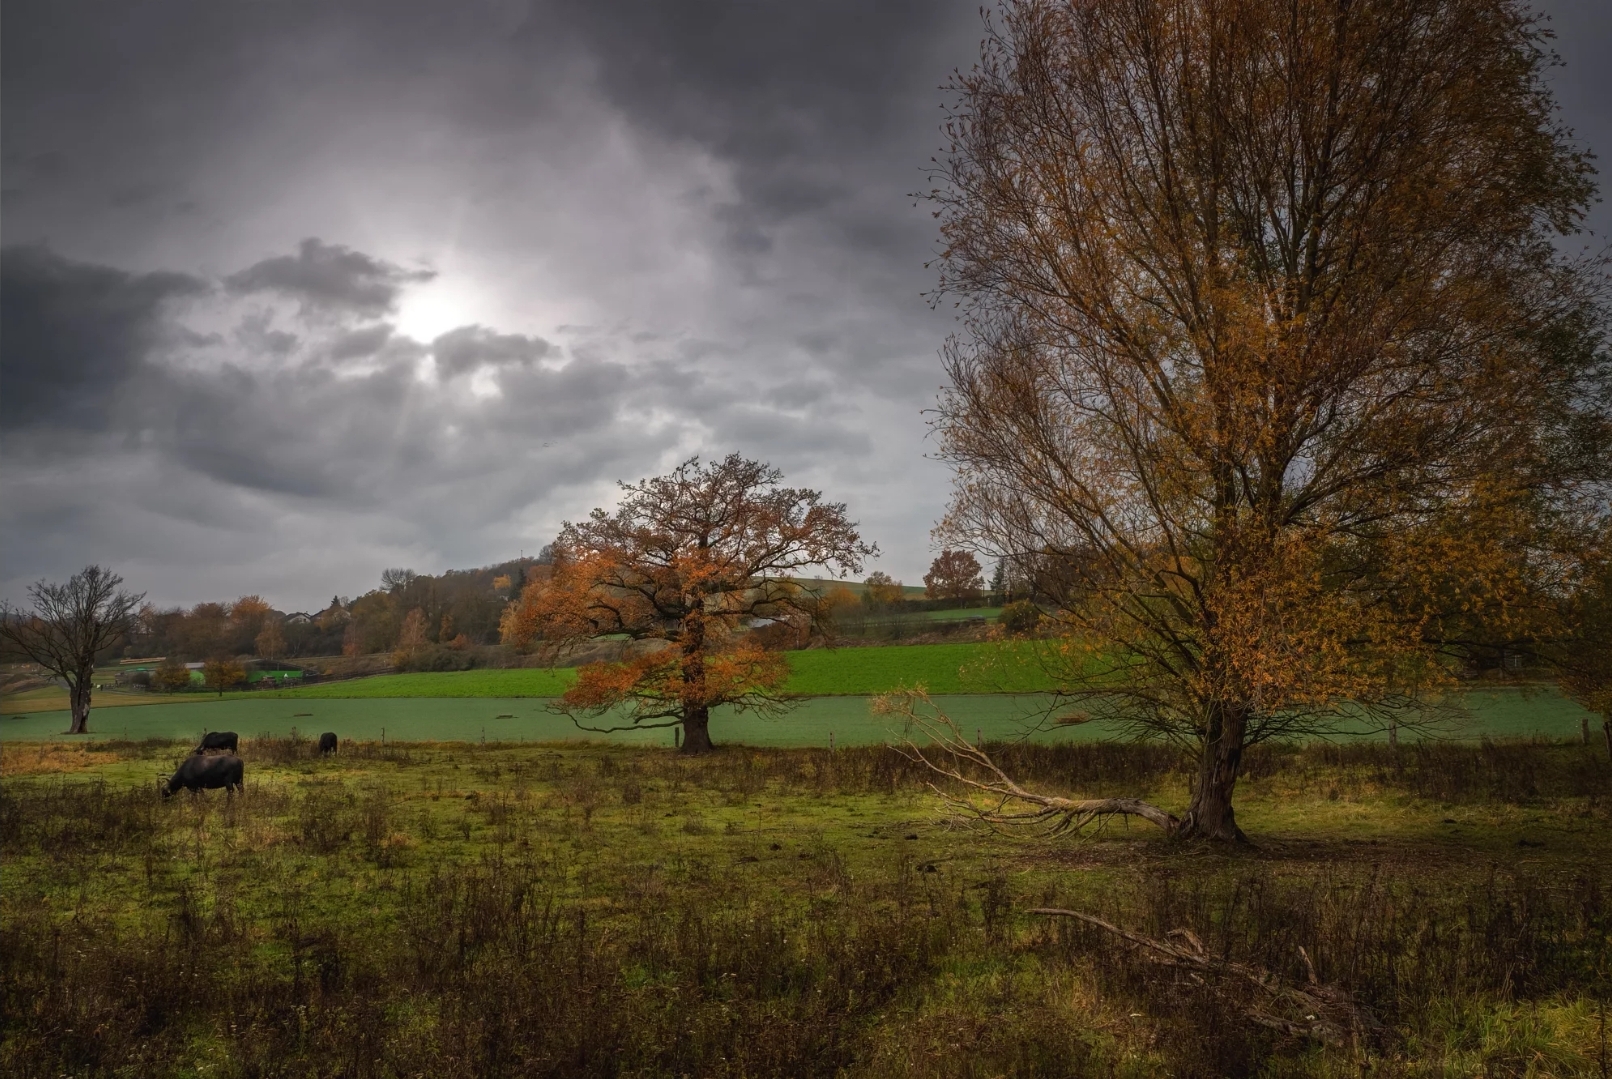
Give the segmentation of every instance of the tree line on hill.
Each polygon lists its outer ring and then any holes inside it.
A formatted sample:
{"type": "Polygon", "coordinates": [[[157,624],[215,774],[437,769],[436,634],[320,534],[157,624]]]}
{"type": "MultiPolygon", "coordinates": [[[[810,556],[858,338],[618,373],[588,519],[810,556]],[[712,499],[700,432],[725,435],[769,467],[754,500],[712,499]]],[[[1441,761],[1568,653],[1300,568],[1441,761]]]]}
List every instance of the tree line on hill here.
{"type": "Polygon", "coordinates": [[[417,659],[444,662],[436,657],[437,652],[455,653],[500,642],[499,620],[507,603],[526,582],[528,574],[545,564],[546,554],[469,570],[451,570],[433,577],[402,568],[383,571],[380,586],[357,597],[334,596],[324,609],[314,612],[284,612],[254,593],[229,602],[202,602],[189,608],[143,605],[132,613],[121,651],[130,656],[164,656],[197,662],[223,656],[284,660],[333,655],[353,656],[400,651],[417,659]]]}
{"type": "MultiPolygon", "coordinates": [[[[159,689],[178,689],[192,684],[185,663],[203,663],[203,685],[223,689],[245,681],[243,660],[296,662],[318,657],[388,654],[399,669],[430,670],[466,669],[486,659],[481,650],[507,645],[525,651],[532,644],[511,628],[505,616],[526,585],[546,579],[552,568],[553,552],[546,546],[537,557],[524,557],[480,568],[430,575],[403,568],[384,569],[379,586],[357,597],[334,596],[325,608],[312,612],[279,610],[260,594],[247,594],[230,601],[205,601],[189,607],[159,607],[136,595],[130,609],[107,622],[120,627],[95,646],[98,664],[125,658],[160,657],[167,662],[141,681],[159,689]]],[[[997,605],[1030,595],[1034,583],[1002,562],[987,590],[979,561],[969,552],[944,550],[933,561],[921,596],[884,572],[873,572],[859,586],[829,585],[818,598],[830,626],[837,612],[842,621],[986,604],[997,605]]],[[[807,640],[783,627],[761,625],[756,643],[773,650],[803,645],[807,640]]],[[[0,641],[0,662],[28,661],[29,657],[8,641],[0,641]]],[[[93,566],[71,580],[98,588],[105,570],[93,566]]]]}
{"type": "MultiPolygon", "coordinates": [[[[476,569],[452,570],[433,576],[400,567],[383,570],[380,586],[356,597],[333,596],[326,608],[312,613],[279,611],[260,595],[248,594],[231,601],[206,601],[187,608],[143,604],[133,613],[118,650],[125,656],[161,656],[198,663],[225,656],[279,660],[392,653],[401,668],[412,669],[465,669],[473,649],[511,643],[501,620],[526,583],[549,574],[553,555],[547,547],[539,554],[476,569]]],[[[998,567],[991,589],[986,589],[979,561],[969,552],[945,550],[933,562],[921,597],[909,595],[905,584],[880,571],[870,575],[856,592],[839,585],[828,588],[829,607],[856,607],[869,612],[923,611],[1005,601],[1030,594],[1031,581],[998,567]]]]}

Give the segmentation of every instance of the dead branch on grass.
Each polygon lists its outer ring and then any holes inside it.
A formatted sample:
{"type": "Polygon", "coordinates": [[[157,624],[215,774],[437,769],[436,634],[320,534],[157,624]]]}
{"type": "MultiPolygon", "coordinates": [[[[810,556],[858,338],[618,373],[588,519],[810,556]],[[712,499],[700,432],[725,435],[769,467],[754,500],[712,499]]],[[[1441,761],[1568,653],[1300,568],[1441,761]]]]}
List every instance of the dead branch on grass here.
{"type": "Polygon", "coordinates": [[[1233,977],[1251,984],[1266,994],[1270,1005],[1282,1006],[1303,1017],[1295,1020],[1257,1007],[1244,1012],[1253,1023],[1291,1035],[1335,1045],[1353,1044],[1378,1036],[1383,1028],[1372,1012],[1341,987],[1320,983],[1307,951],[1298,948],[1309,978],[1304,989],[1289,985],[1269,970],[1210,955],[1197,935],[1186,929],[1171,930],[1165,942],[1121,928],[1091,914],[1059,908],[1033,908],[1029,914],[1077,919],[1122,939],[1144,952],[1151,962],[1186,971],[1198,984],[1212,988],[1202,975],[1233,977]]]}
{"type": "Polygon", "coordinates": [[[932,782],[928,785],[958,814],[1000,828],[1044,826],[1052,836],[1074,833],[1114,816],[1137,816],[1173,834],[1182,822],[1171,813],[1137,798],[1072,799],[1029,791],[1012,780],[979,745],[969,743],[955,721],[934,705],[922,688],[884,695],[874,701],[874,713],[901,717],[909,732],[916,730],[930,742],[926,747],[909,737],[895,749],[963,790],[961,794],[932,782]]]}

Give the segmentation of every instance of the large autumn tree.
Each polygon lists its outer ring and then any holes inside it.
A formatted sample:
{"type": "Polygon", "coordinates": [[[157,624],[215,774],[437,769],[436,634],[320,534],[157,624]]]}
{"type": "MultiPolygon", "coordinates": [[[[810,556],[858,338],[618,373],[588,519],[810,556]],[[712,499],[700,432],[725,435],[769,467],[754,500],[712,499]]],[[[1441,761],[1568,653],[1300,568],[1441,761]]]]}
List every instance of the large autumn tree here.
{"type": "Polygon", "coordinates": [[[1612,551],[1603,551],[1567,597],[1566,632],[1543,649],[1544,655],[1559,672],[1561,688],[1585,710],[1581,723],[1581,741],[1589,742],[1589,713],[1600,715],[1608,755],[1612,758],[1612,551]]]}
{"type": "Polygon", "coordinates": [[[953,542],[1048,568],[1046,590],[1070,636],[1062,674],[1081,711],[1193,748],[1199,768],[1186,812],[1159,817],[1179,836],[1241,839],[1232,801],[1244,749],[1259,740],[1333,730],[1340,720],[1402,723],[1473,649],[1538,636],[1588,537],[1606,529],[1607,370],[1597,298],[1605,264],[1562,258],[1555,238],[1573,233],[1594,192],[1592,168],[1554,118],[1538,21],[1511,0],[1006,0],[989,26],[980,65],[960,76],[935,198],[943,236],[942,289],[962,304],[965,330],[949,348],[938,435],[959,476],[945,532],[953,542]]]}
{"type": "Polygon", "coordinates": [[[580,726],[625,709],[626,726],[586,727],[592,731],[681,726],[684,753],[710,751],[709,714],[718,705],[776,713],[788,704],[780,693],[789,671],[782,657],[746,641],[744,630],[761,618],[814,625],[825,615],[816,595],[790,579],[810,566],[855,573],[876,548],[863,542],[843,503],[825,503],[818,491],[781,487],[781,471],[734,454],[713,463],[691,458],[666,475],[622,485],[623,495],[615,510],[596,509],[586,522],[565,524],[554,546],[552,573],[530,582],[504,616],[504,641],[522,647],[538,640],[565,645],[617,633],[650,644],[633,649],[620,661],[586,664],[559,704],[580,726]]]}
{"type": "Polygon", "coordinates": [[[933,561],[929,570],[924,576],[926,594],[930,599],[951,600],[973,600],[980,596],[983,585],[982,569],[976,557],[971,551],[953,550],[943,550],[933,561]]]}

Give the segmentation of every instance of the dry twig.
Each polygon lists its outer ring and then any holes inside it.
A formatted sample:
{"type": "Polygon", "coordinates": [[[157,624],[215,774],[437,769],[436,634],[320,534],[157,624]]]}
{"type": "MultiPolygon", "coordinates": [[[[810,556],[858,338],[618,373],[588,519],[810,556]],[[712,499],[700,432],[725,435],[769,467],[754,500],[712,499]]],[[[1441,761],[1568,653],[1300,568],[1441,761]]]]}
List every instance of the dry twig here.
{"type": "Polygon", "coordinates": [[[1303,1019],[1292,1019],[1257,1008],[1249,1008],[1245,1014],[1254,1023],[1294,1036],[1308,1038],[1333,1045],[1353,1044],[1376,1037],[1383,1028],[1371,1011],[1339,986],[1320,984],[1308,953],[1301,947],[1299,951],[1308,973],[1308,983],[1303,989],[1288,984],[1268,970],[1210,955],[1197,935],[1186,929],[1171,930],[1165,942],[1118,927],[1096,916],[1077,911],[1055,908],[1034,908],[1027,913],[1072,918],[1101,929],[1144,951],[1153,962],[1198,974],[1229,976],[1248,982],[1265,993],[1271,1004],[1294,1009],[1303,1019]]]}

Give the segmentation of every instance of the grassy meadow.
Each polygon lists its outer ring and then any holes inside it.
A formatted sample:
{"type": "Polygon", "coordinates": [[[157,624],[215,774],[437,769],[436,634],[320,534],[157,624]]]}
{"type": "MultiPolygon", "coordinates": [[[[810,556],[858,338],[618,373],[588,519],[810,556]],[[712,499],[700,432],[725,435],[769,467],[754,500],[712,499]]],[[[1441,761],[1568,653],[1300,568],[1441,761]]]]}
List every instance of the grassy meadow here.
{"type": "MultiPolygon", "coordinates": [[[[96,693],[90,737],[186,739],[211,728],[287,736],[293,730],[335,729],[342,737],[375,740],[554,740],[596,737],[549,711],[548,703],[570,686],[576,672],[569,668],[517,668],[378,675],[286,689],[172,694],[103,690],[96,693]]],[[[940,698],[963,727],[995,740],[1031,736],[1053,702],[1040,642],[963,643],[805,650],[784,653],[793,671],[785,691],[805,699],[784,718],[767,718],[720,709],[712,731],[717,739],[754,745],[803,746],[866,744],[890,741],[889,722],[870,716],[869,697],[900,688],[921,686],[940,698]]],[[[1461,694],[1468,715],[1442,733],[1451,737],[1569,737],[1577,731],[1583,711],[1549,686],[1482,687],[1461,694]]],[[[50,686],[0,698],[0,741],[57,737],[67,726],[66,691],[50,686]]],[[[1035,731],[1034,738],[1081,741],[1113,733],[1098,723],[1080,728],[1035,731]]],[[[669,745],[671,734],[666,731],[611,735],[611,740],[669,745]]]]}
{"type": "MultiPolygon", "coordinates": [[[[792,672],[783,692],[805,696],[863,696],[921,684],[934,694],[1043,692],[1053,687],[1037,643],[963,643],[797,650],[783,653],[792,672]]],[[[453,672],[396,674],[253,693],[257,696],[288,698],[379,697],[556,697],[576,678],[573,668],[510,668],[453,672]]]]}
{"type": "MultiPolygon", "coordinates": [[[[1566,1076],[1603,1074],[1612,973],[1612,771],[1597,750],[1550,743],[1261,747],[1250,754],[1238,812],[1256,850],[1180,849],[1148,826],[1113,826],[1084,838],[1013,837],[952,826],[918,766],[889,749],[729,749],[695,760],[650,747],[350,743],[337,759],[318,759],[305,739],[247,740],[247,793],[158,799],[152,781],[189,747],[165,742],[9,743],[0,748],[1,1069],[6,1075],[861,1076],[1566,1076]],[[1259,993],[1237,979],[1195,979],[1152,963],[1095,928],[1026,913],[1042,905],[1082,910],[1153,937],[1188,928],[1213,952],[1303,985],[1302,946],[1323,982],[1339,985],[1370,1007],[1382,1027],[1350,1046],[1314,1043],[1247,1021],[1259,993]]],[[[1179,810],[1189,778],[1171,750],[1097,742],[991,747],[1031,786],[1086,795],[1143,794],[1179,810]]]]}
{"type": "MultiPolygon", "coordinates": [[[[0,717],[0,741],[71,739],[98,740],[195,739],[205,730],[234,730],[244,735],[335,732],[344,739],[372,740],[523,741],[599,740],[622,744],[671,745],[672,732],[662,729],[604,735],[584,730],[550,709],[550,699],[541,697],[424,696],[312,697],[282,700],[264,692],[238,695],[161,698],[138,707],[99,706],[92,710],[88,735],[64,736],[70,718],[64,709],[0,717]]],[[[889,718],[872,714],[870,696],[833,696],[805,699],[780,718],[718,709],[711,730],[718,743],[787,747],[828,746],[831,735],[837,745],[870,745],[900,740],[906,733],[889,718]]],[[[1583,711],[1551,688],[1472,690],[1462,696],[1468,714],[1439,735],[1462,740],[1531,737],[1568,738],[1576,736],[1583,711]]],[[[1045,718],[1056,701],[1045,694],[947,694],[934,698],[965,731],[990,740],[1085,741],[1114,736],[1114,730],[1100,723],[1065,726],[1048,725],[1045,718]]],[[[324,688],[338,690],[354,683],[339,683],[324,688]]]]}

